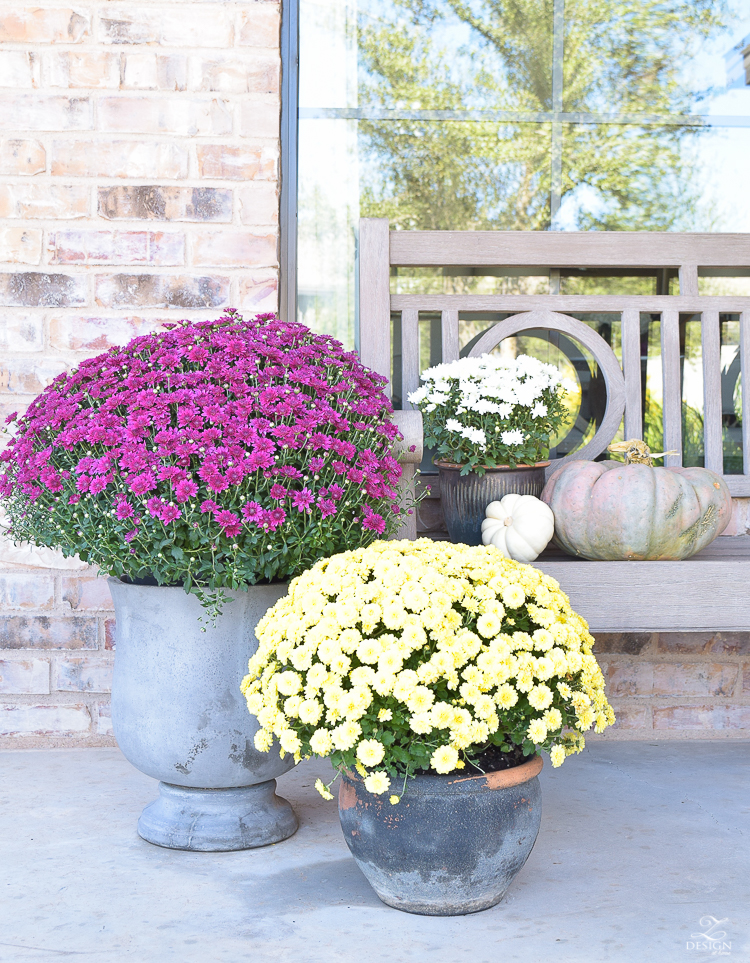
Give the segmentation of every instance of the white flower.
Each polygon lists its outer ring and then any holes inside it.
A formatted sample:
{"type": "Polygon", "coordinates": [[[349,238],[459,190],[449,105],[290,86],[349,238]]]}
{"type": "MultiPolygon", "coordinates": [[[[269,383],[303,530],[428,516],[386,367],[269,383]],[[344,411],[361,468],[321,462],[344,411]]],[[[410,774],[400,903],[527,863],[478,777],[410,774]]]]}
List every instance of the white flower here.
{"type": "Polygon", "coordinates": [[[546,404],[539,402],[533,408],[531,413],[533,418],[537,418],[544,417],[547,413],[548,409],[546,404]]]}
{"type": "Polygon", "coordinates": [[[486,435],[484,430],[468,426],[463,429],[462,433],[465,438],[470,441],[473,442],[483,448],[486,446],[486,435]]]}
{"type": "Polygon", "coordinates": [[[460,422],[452,418],[448,418],[446,422],[445,426],[447,430],[452,432],[463,433],[463,426],[460,422]]]}
{"type": "Polygon", "coordinates": [[[508,430],[501,433],[501,440],[503,444],[511,446],[523,444],[524,438],[523,432],[519,429],[511,429],[513,430],[508,430]]]}

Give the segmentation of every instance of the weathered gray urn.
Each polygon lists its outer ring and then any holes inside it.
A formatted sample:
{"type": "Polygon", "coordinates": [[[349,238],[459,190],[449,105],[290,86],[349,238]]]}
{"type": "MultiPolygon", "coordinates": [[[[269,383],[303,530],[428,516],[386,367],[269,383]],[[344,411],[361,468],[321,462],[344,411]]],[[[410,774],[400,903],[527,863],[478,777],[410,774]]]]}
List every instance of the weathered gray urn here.
{"type": "Polygon", "coordinates": [[[484,775],[419,775],[408,781],[406,791],[397,805],[390,804],[389,794],[373,795],[365,789],[363,780],[355,773],[343,773],[339,791],[339,814],[343,833],[351,854],[381,900],[390,906],[413,913],[439,916],[462,915],[484,910],[498,903],[530,854],[538,833],[541,817],[541,790],[537,776],[543,766],[541,757],[536,756],[521,766],[484,775]]]}
{"type": "Polygon", "coordinates": [[[296,831],[297,820],[289,803],[275,794],[275,778],[294,766],[291,756],[280,758],[277,746],[267,753],[257,751],[252,742],[259,723],[249,712],[239,687],[256,646],[255,627],[268,608],[287,592],[284,584],[252,586],[248,591],[232,592],[214,628],[201,632],[202,608],[196,597],[178,588],[134,585],[108,579],[116,612],[117,638],[112,697],[112,727],[120,749],[136,768],[160,781],[160,797],[144,809],[138,823],[138,833],[149,842],[171,848],[201,851],[220,851],[246,849],[281,841],[296,831]]]}

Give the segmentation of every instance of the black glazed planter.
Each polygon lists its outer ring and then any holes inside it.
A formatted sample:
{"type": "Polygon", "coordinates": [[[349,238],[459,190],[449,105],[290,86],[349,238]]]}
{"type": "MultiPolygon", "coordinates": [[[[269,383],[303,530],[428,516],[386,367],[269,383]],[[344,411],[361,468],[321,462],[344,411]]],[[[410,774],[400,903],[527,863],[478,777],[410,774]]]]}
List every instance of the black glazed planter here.
{"type": "Polygon", "coordinates": [[[472,472],[461,476],[462,465],[438,460],[434,462],[439,472],[441,501],[445,523],[452,542],[470,545],[482,545],[481,527],[487,505],[493,501],[500,501],[506,494],[514,493],[539,497],[545,484],[545,469],[551,462],[543,462],[527,466],[486,468],[483,476],[472,472]]]}
{"type": "Polygon", "coordinates": [[[515,768],[474,776],[450,775],[419,775],[408,781],[406,792],[397,806],[390,803],[389,794],[373,795],[365,789],[363,780],[355,773],[343,772],[339,793],[339,812],[342,830],[352,855],[380,899],[386,904],[411,913],[440,916],[462,915],[484,910],[498,903],[528,858],[538,834],[541,816],[541,790],[537,776],[542,767],[542,758],[537,756],[515,768]]]}

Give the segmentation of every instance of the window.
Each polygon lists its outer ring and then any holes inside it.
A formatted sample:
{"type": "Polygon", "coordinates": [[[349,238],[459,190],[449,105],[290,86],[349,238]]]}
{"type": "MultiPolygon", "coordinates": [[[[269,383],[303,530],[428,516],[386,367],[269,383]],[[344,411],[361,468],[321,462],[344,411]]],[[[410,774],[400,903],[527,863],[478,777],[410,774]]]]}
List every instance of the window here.
{"type": "MultiPolygon", "coordinates": [[[[354,338],[356,229],[359,216],[388,216],[394,229],[657,230],[750,230],[750,73],[750,0],[464,0],[299,0],[299,102],[297,200],[297,313],[300,320],[351,345],[354,338]]],[[[746,286],[749,279],[705,278],[703,284],[746,286]]],[[[285,180],[288,197],[295,189],[293,169],[285,180]]],[[[494,279],[492,283],[519,283],[519,279],[494,279]]],[[[403,277],[402,284],[427,282],[403,277]]]]}

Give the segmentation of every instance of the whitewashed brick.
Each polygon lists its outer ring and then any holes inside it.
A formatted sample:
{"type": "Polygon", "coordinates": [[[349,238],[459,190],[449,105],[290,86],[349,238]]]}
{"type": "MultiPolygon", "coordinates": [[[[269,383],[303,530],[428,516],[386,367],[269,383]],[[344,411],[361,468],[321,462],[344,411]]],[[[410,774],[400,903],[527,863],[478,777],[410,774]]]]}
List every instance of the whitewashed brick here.
{"type": "Polygon", "coordinates": [[[99,104],[99,128],[104,131],[143,133],[168,133],[178,136],[226,135],[232,133],[233,113],[230,103],[216,98],[203,101],[178,99],[173,97],[122,96],[118,97],[104,97],[99,104]]]}
{"type": "Polygon", "coordinates": [[[0,736],[51,735],[80,734],[91,730],[91,719],[87,706],[80,704],[48,705],[0,705],[0,736]]]}
{"type": "Polygon", "coordinates": [[[96,706],[96,713],[95,717],[96,727],[96,731],[98,735],[111,735],[113,731],[112,727],[111,708],[110,703],[101,703],[96,706]]]}
{"type": "Polygon", "coordinates": [[[44,60],[43,78],[46,86],[68,88],[118,89],[120,84],[120,56],[112,53],[85,49],[73,51],[55,51],[47,54],[44,60]]]}
{"type": "Polygon", "coordinates": [[[137,6],[108,3],[104,6],[100,15],[101,36],[104,43],[115,44],[157,44],[167,46],[213,47],[225,49],[231,47],[234,39],[233,20],[229,10],[192,3],[183,2],[172,6],[137,6]]]}
{"type": "Polygon", "coordinates": [[[46,170],[46,152],[43,144],[37,140],[21,139],[9,139],[4,141],[0,147],[0,173],[7,175],[18,175],[31,176],[42,173],[46,170]]]}
{"type": "Polygon", "coordinates": [[[0,51],[0,87],[21,88],[33,88],[35,84],[34,55],[28,52],[15,50],[0,51]]]}
{"type": "Polygon", "coordinates": [[[41,230],[21,228],[2,228],[0,232],[0,262],[35,265],[40,264],[43,235],[41,230]]]}
{"type": "Polygon", "coordinates": [[[140,52],[124,55],[123,59],[124,63],[122,89],[159,90],[187,90],[187,57],[183,55],[160,55],[149,52],[140,52]]]}
{"type": "Polygon", "coordinates": [[[53,686],[56,691],[110,692],[111,686],[113,663],[110,657],[93,655],[71,656],[59,660],[54,668],[54,679],[53,686]]]}
{"type": "Polygon", "coordinates": [[[37,315],[0,314],[0,349],[9,351],[24,352],[38,352],[43,350],[43,319],[37,315]]]}
{"type": "Polygon", "coordinates": [[[38,659],[20,661],[0,660],[0,694],[50,694],[50,665],[48,660],[38,659]]]}
{"type": "Polygon", "coordinates": [[[276,181],[259,181],[244,185],[238,193],[240,205],[240,215],[242,223],[246,225],[274,225],[278,223],[279,209],[279,198],[276,181]]]}

